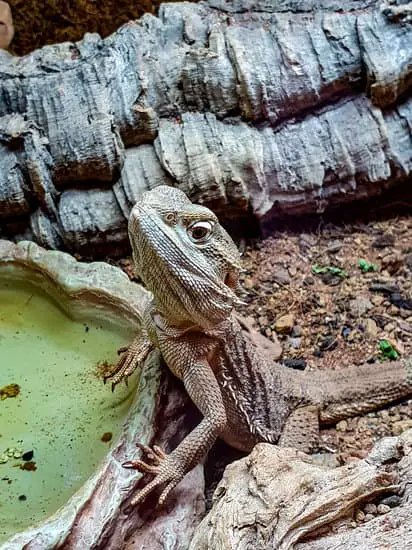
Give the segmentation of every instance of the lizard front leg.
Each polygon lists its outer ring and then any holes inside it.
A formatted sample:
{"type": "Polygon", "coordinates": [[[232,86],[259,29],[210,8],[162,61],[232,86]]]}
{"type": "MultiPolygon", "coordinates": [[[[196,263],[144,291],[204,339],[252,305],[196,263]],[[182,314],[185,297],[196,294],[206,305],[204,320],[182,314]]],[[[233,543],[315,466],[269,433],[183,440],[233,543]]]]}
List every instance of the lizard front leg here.
{"type": "Polygon", "coordinates": [[[123,466],[136,469],[144,473],[154,474],[155,478],[135,495],[130,504],[135,505],[141,501],[158,486],[165,485],[158,502],[163,503],[171,491],[183,478],[203,457],[209,450],[216,439],[224,430],[227,422],[225,409],[219,386],[213,372],[208,363],[204,361],[190,366],[184,369],[182,379],[188,394],[204,416],[201,422],[179,445],[171,454],[167,455],[156,446],[152,450],[148,448],[142,448],[152,465],[140,460],[133,462],[126,462],[123,466]]]}
{"type": "Polygon", "coordinates": [[[119,361],[112,367],[106,373],[104,377],[104,384],[110,378],[112,381],[112,392],[119,382],[124,379],[126,384],[128,378],[145,359],[154,347],[147,334],[147,333],[144,327],[141,332],[132,342],[129,346],[118,349],[118,354],[122,355],[119,361]]]}
{"type": "Polygon", "coordinates": [[[105,373],[104,380],[104,384],[108,379],[112,379],[112,392],[121,380],[125,380],[126,384],[128,378],[147,357],[154,348],[157,343],[154,334],[152,315],[153,307],[152,301],[148,301],[143,309],[141,331],[132,342],[130,345],[119,349],[118,353],[121,357],[118,362],[105,373]]]}

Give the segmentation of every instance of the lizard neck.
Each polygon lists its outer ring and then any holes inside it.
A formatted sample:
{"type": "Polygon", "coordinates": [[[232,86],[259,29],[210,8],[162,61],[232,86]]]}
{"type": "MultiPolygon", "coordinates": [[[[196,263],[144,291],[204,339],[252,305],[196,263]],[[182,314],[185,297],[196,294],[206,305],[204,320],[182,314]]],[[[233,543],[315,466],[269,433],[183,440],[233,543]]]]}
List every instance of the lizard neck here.
{"type": "Polygon", "coordinates": [[[172,328],[186,330],[189,328],[199,331],[204,331],[213,330],[229,319],[233,310],[229,303],[219,307],[214,296],[211,296],[209,300],[206,292],[202,295],[199,291],[191,293],[187,296],[183,293],[175,292],[154,292],[158,289],[154,288],[152,289],[154,309],[163,320],[162,324],[166,324],[172,328]]]}
{"type": "Polygon", "coordinates": [[[174,319],[169,313],[164,313],[155,306],[152,313],[152,317],[156,330],[171,338],[178,338],[188,333],[200,333],[214,338],[218,338],[224,336],[227,330],[229,319],[226,319],[210,328],[205,328],[196,323],[191,320],[178,318],[174,319]]]}

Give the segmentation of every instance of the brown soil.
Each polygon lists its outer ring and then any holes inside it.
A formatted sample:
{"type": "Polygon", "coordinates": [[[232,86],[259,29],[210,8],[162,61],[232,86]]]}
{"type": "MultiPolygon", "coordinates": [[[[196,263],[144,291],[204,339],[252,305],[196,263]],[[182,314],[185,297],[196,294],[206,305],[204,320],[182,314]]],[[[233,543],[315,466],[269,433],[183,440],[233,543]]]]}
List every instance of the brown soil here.
{"type": "Polygon", "coordinates": [[[132,20],[138,19],[145,13],[156,13],[160,4],[170,0],[141,0],[137,1],[125,0],[71,0],[67,2],[56,0],[7,0],[12,10],[15,29],[15,34],[10,51],[17,55],[24,55],[46,44],[81,40],[85,32],[96,32],[105,37],[116,31],[120,26],[132,20]]]}
{"type": "MultiPolygon", "coordinates": [[[[390,220],[343,225],[327,225],[311,232],[280,232],[267,239],[247,246],[243,255],[244,272],[241,282],[247,293],[242,313],[253,318],[257,329],[270,338],[279,338],[283,348],[282,360],[298,359],[308,369],[337,369],[353,364],[374,363],[384,359],[379,344],[383,341],[389,342],[391,352],[401,356],[412,355],[412,218],[405,216],[390,220]],[[359,260],[366,260],[373,271],[363,273],[359,265],[359,260]],[[281,330],[287,334],[277,334],[276,329],[281,330]]],[[[333,451],[340,464],[352,458],[365,456],[375,440],[385,435],[397,435],[412,425],[412,400],[383,410],[340,422],[336,429],[322,430],[322,447],[333,451]]]]}

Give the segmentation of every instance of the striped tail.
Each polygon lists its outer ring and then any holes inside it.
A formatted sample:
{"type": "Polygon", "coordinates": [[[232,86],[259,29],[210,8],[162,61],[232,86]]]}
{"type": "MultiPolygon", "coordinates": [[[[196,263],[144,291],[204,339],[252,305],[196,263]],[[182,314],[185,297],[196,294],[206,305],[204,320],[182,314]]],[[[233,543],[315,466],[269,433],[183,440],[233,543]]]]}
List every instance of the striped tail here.
{"type": "Polygon", "coordinates": [[[412,395],[412,356],[401,360],[346,368],[328,373],[314,373],[310,384],[318,384],[320,394],[320,400],[323,404],[320,411],[320,422],[325,423],[332,423],[347,417],[354,416],[371,411],[397,400],[412,395]]]}

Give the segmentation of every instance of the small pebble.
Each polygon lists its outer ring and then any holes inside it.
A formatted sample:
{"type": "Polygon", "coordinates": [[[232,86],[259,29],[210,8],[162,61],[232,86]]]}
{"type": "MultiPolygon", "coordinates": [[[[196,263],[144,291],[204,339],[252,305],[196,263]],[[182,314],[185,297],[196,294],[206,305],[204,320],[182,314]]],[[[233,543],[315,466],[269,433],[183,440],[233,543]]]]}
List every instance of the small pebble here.
{"type": "Polygon", "coordinates": [[[382,304],[384,300],[384,297],[379,295],[375,295],[371,297],[371,303],[376,306],[378,306],[382,304]]]}
{"type": "Polygon", "coordinates": [[[377,507],[377,512],[382,515],[388,513],[390,510],[391,509],[390,506],[380,503],[377,507]]]}
{"type": "Polygon", "coordinates": [[[362,510],[358,510],[355,515],[355,518],[357,522],[361,522],[365,521],[365,514],[362,510]]]}
{"type": "Polygon", "coordinates": [[[283,363],[286,367],[291,368],[298,370],[305,370],[307,364],[305,360],[303,359],[285,359],[284,358],[283,363]]]}
{"type": "Polygon", "coordinates": [[[377,511],[377,507],[375,504],[371,503],[367,503],[364,508],[365,513],[368,514],[376,515],[377,511]]]}
{"type": "Polygon", "coordinates": [[[300,338],[295,338],[289,337],[287,341],[288,346],[293,349],[298,349],[300,348],[302,343],[302,339],[300,338]]]}
{"type": "Polygon", "coordinates": [[[346,420],[341,420],[343,421],[338,422],[336,426],[336,430],[342,432],[346,432],[348,428],[348,424],[346,420]]]}
{"type": "Polygon", "coordinates": [[[388,507],[393,508],[398,506],[401,504],[402,500],[398,495],[391,495],[391,496],[384,498],[381,503],[383,505],[390,506],[388,507]]]}
{"type": "MultiPolygon", "coordinates": [[[[297,325],[295,325],[292,330],[292,334],[291,332],[292,337],[302,337],[303,335],[303,330],[301,326],[297,325]]],[[[412,331],[412,326],[411,328],[411,333],[412,331]]]]}
{"type": "Polygon", "coordinates": [[[288,334],[291,332],[294,325],[294,318],[292,314],[286,314],[277,318],[275,322],[274,327],[275,331],[280,334],[288,334]]]}

